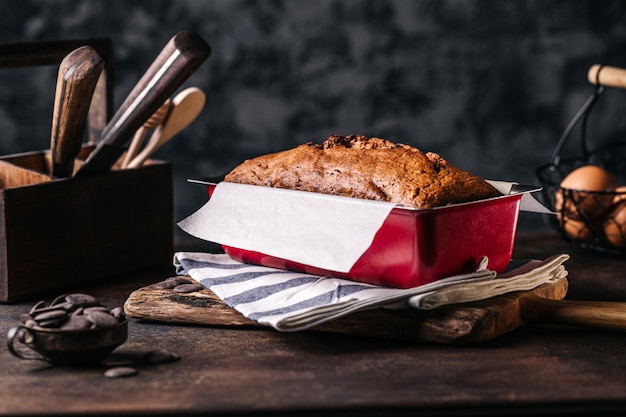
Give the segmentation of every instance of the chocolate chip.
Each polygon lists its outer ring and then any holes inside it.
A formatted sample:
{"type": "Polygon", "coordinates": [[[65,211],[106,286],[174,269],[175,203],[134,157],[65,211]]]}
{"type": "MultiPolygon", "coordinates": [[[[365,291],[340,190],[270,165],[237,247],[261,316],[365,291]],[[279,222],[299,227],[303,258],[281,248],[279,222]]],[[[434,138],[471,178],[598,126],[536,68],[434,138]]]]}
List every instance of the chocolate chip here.
{"type": "Polygon", "coordinates": [[[104,372],[104,376],[110,378],[114,378],[129,377],[134,376],[138,374],[138,372],[135,368],[127,366],[117,366],[108,369],[104,372]]]}
{"type": "Polygon", "coordinates": [[[35,314],[40,309],[45,307],[45,302],[42,300],[40,301],[32,307],[29,313],[31,315],[35,314]]]}
{"type": "Polygon", "coordinates": [[[121,307],[114,307],[110,312],[113,317],[120,322],[124,321],[126,318],[125,312],[123,308],[121,307]]]}
{"type": "Polygon", "coordinates": [[[38,325],[36,321],[32,319],[27,319],[29,320],[24,321],[24,325],[32,328],[38,326],[38,325]]]}
{"type": "Polygon", "coordinates": [[[33,306],[28,314],[22,314],[20,321],[23,323],[28,323],[28,327],[34,327],[59,328],[63,330],[83,330],[93,328],[109,328],[117,325],[126,319],[123,308],[119,307],[111,310],[99,303],[96,298],[87,294],[75,293],[56,297],[47,307],[43,301],[40,301],[33,306]]]}
{"type": "Polygon", "coordinates": [[[154,288],[157,289],[173,289],[176,285],[177,284],[169,283],[163,281],[156,284],[154,284],[154,288]]]}
{"type": "Polygon", "coordinates": [[[182,293],[189,293],[199,291],[204,289],[204,285],[191,283],[189,284],[182,284],[177,286],[173,289],[175,292],[182,293]]]}
{"type": "Polygon", "coordinates": [[[143,358],[143,362],[149,364],[160,364],[172,362],[179,360],[180,356],[172,352],[164,350],[154,350],[147,353],[143,358]]]}
{"type": "Polygon", "coordinates": [[[80,307],[79,307],[71,313],[72,316],[79,315],[83,315],[84,311],[84,308],[80,307]]]}
{"type": "Polygon", "coordinates": [[[186,284],[190,284],[193,282],[189,279],[181,276],[177,276],[175,277],[171,277],[159,283],[155,284],[154,288],[161,289],[172,289],[179,285],[186,284]]]}
{"type": "Polygon", "coordinates": [[[90,321],[87,316],[82,315],[71,315],[60,327],[61,330],[69,330],[73,331],[80,330],[85,330],[91,328],[93,324],[91,320],[90,321]]]}
{"type": "Polygon", "coordinates": [[[60,326],[65,320],[64,318],[59,318],[61,319],[46,320],[42,321],[38,321],[36,322],[39,327],[46,328],[55,328],[60,326]]]}
{"type": "Polygon", "coordinates": [[[110,313],[102,311],[89,311],[85,310],[85,316],[96,326],[94,327],[103,328],[114,327],[119,323],[110,313]]]}
{"type": "Polygon", "coordinates": [[[55,310],[51,310],[39,313],[34,316],[33,319],[38,322],[48,321],[61,319],[65,319],[68,314],[64,309],[57,309],[55,310]]]}
{"type": "Polygon", "coordinates": [[[65,296],[65,300],[70,303],[71,303],[75,306],[80,307],[87,307],[96,306],[100,305],[96,298],[90,295],[86,294],[78,293],[70,294],[65,296]]]}
{"type": "Polygon", "coordinates": [[[50,304],[52,306],[66,301],[67,295],[64,294],[64,295],[57,296],[50,304]]]}
{"type": "Polygon", "coordinates": [[[41,305],[38,303],[35,308],[31,309],[31,315],[36,315],[44,312],[61,310],[70,311],[74,309],[74,305],[72,303],[64,302],[52,304],[48,306],[41,305]]]}

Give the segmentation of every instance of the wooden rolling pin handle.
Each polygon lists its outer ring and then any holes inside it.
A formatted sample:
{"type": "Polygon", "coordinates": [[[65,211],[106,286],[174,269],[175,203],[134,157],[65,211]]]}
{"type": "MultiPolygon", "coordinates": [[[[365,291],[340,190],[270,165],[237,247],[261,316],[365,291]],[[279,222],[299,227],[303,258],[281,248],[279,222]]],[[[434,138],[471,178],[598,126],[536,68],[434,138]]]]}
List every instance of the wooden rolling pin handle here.
{"type": "Polygon", "coordinates": [[[588,301],[562,300],[552,300],[539,297],[529,297],[523,300],[525,304],[522,310],[529,321],[543,323],[574,325],[598,328],[615,331],[626,331],[626,303],[618,302],[588,301]]]}
{"type": "Polygon", "coordinates": [[[588,81],[592,84],[605,86],[609,87],[626,88],[626,69],[610,66],[604,66],[599,64],[595,64],[588,70],[588,81]]]}

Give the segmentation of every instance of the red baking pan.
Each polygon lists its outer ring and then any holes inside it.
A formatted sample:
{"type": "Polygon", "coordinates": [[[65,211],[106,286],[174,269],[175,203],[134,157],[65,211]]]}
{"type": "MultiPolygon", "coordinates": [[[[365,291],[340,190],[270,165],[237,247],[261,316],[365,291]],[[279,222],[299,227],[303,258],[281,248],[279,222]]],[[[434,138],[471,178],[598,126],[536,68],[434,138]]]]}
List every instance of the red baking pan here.
{"type": "MultiPolygon", "coordinates": [[[[409,288],[429,283],[453,275],[475,271],[481,259],[488,256],[488,268],[501,273],[510,262],[513,249],[521,201],[523,193],[513,194],[472,202],[427,209],[397,207],[393,208],[375,236],[372,243],[347,273],[328,270],[267,255],[262,253],[223,245],[223,249],[230,257],[241,262],[312,274],[342,278],[388,287],[409,288]]],[[[207,185],[209,196],[217,184],[201,180],[190,180],[207,185]]]]}

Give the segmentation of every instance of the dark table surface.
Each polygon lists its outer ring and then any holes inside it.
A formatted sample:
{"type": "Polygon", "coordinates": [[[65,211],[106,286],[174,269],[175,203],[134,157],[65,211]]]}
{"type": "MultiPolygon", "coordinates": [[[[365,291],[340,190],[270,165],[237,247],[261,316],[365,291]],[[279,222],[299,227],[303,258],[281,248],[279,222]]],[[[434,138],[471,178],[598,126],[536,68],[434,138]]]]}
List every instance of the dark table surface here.
{"type": "MultiPolygon", "coordinates": [[[[547,325],[529,325],[478,346],[448,346],[314,332],[280,333],[276,331],[165,324],[131,320],[128,341],[114,352],[112,360],[130,360],[140,373],[130,378],[105,378],[101,367],[53,367],[44,362],[22,360],[12,356],[6,347],[0,348],[0,412],[9,415],[158,414],[273,415],[435,415],[626,415],[626,335],[588,328],[547,325]],[[171,350],[182,357],[179,361],[160,365],[142,365],[138,359],[153,349],[171,350]]],[[[572,257],[566,264],[569,274],[570,289],[567,298],[577,299],[626,301],[626,259],[597,254],[573,247],[553,233],[521,233],[516,240],[514,257],[542,259],[557,253],[569,253],[572,257]]],[[[113,280],[109,283],[73,289],[92,294],[109,307],[120,306],[132,291],[170,276],[174,270],[162,270],[113,280]]],[[[0,332],[6,334],[38,299],[0,306],[0,332]]]]}

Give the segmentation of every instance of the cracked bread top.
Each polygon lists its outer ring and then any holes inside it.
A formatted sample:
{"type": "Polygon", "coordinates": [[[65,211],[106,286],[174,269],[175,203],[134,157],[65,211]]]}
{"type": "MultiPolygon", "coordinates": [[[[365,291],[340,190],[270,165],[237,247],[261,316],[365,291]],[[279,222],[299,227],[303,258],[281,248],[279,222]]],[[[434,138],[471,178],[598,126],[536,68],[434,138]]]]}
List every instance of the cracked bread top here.
{"type": "Polygon", "coordinates": [[[310,143],[304,144],[292,149],[248,159],[235,168],[225,177],[225,181],[239,183],[290,189],[373,200],[392,202],[404,206],[418,208],[430,208],[500,196],[499,192],[486,181],[450,164],[438,154],[431,152],[423,152],[416,148],[376,137],[370,138],[360,135],[331,135],[322,145],[310,143]]]}

